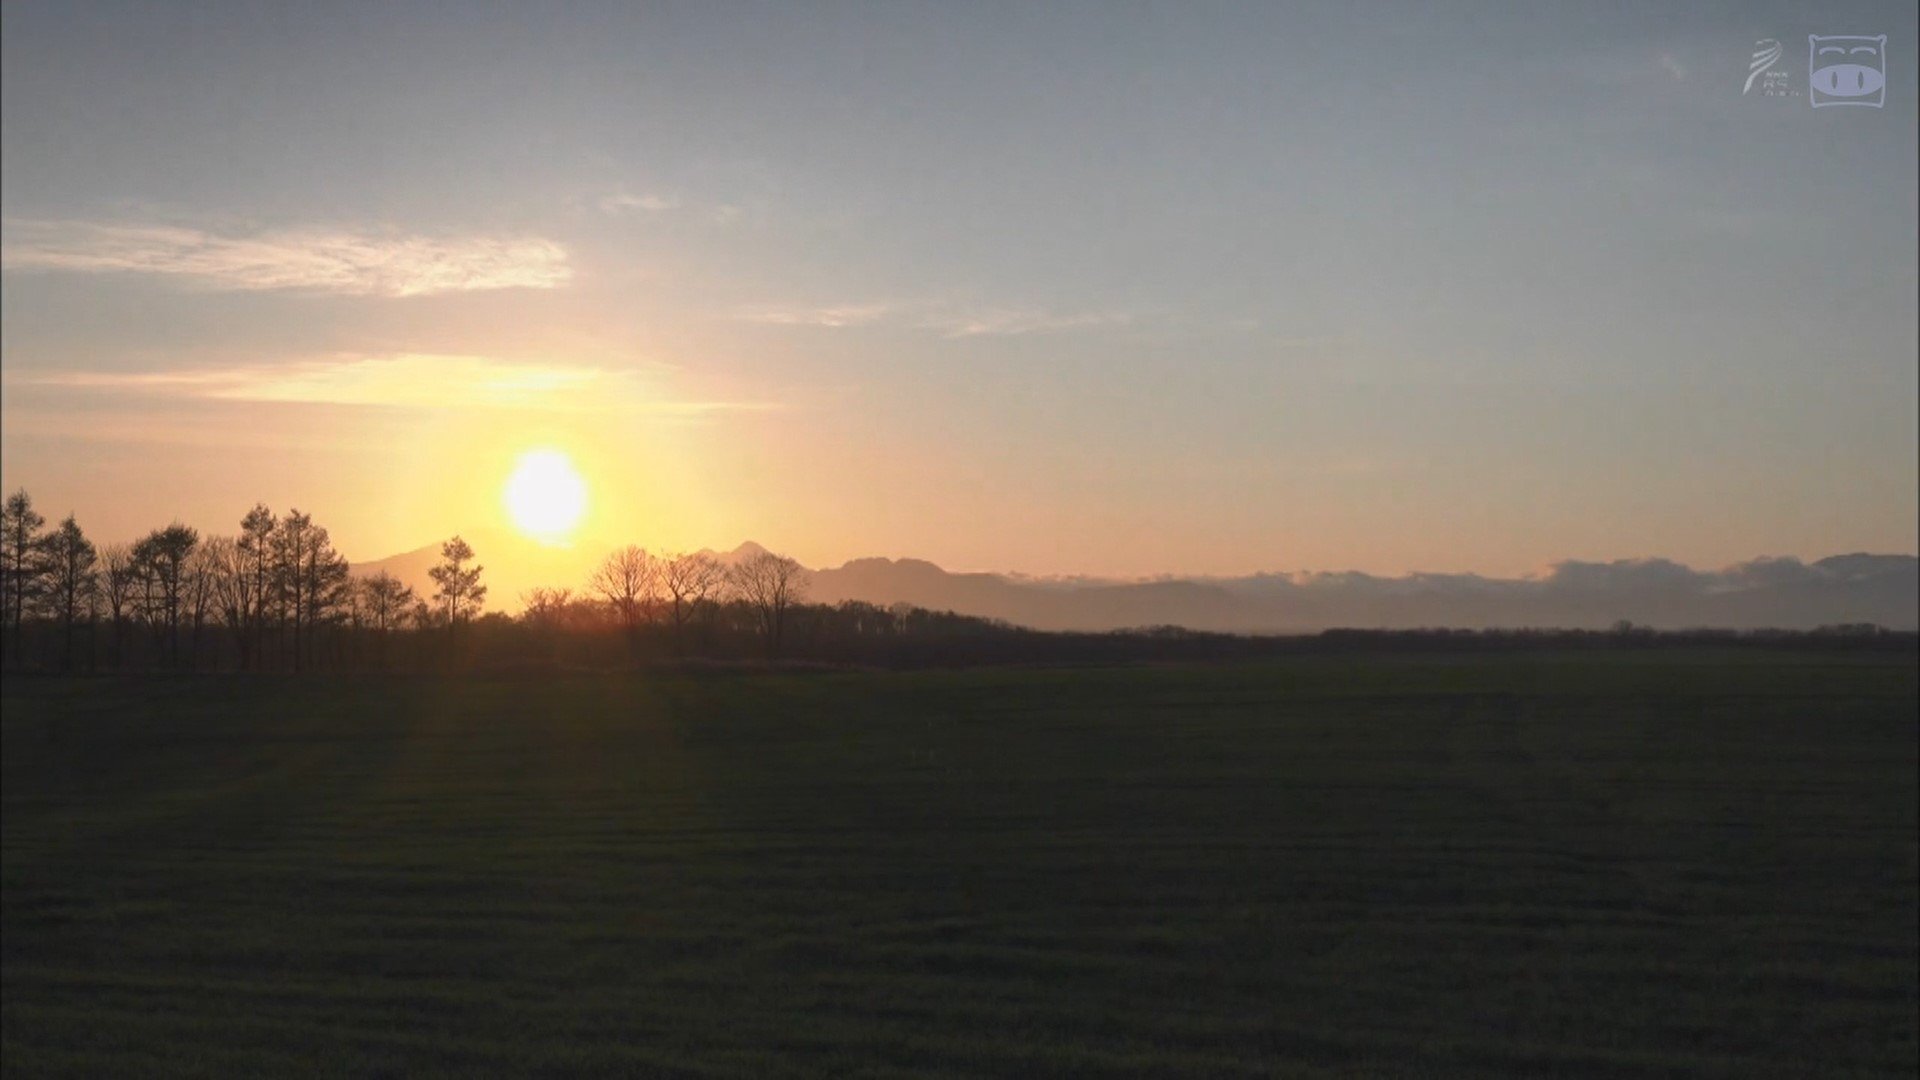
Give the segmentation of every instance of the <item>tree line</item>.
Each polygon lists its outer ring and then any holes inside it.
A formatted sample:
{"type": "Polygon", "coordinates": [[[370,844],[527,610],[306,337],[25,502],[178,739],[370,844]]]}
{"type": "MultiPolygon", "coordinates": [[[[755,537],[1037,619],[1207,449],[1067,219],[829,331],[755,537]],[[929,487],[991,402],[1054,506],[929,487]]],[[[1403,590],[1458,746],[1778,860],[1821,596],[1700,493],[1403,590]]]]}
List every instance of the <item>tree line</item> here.
{"type": "Polygon", "coordinates": [[[440,546],[440,562],[428,571],[433,591],[424,596],[386,571],[356,576],[324,527],[297,509],[278,515],[262,503],[245,512],[232,534],[206,536],[176,521],[131,543],[95,545],[71,514],[51,527],[23,488],[0,503],[0,653],[9,667],[62,670],[206,670],[285,671],[417,668],[500,660],[496,654],[567,636],[589,642],[580,659],[607,662],[607,639],[619,639],[618,658],[631,662],[658,656],[780,656],[794,611],[805,597],[805,571],[792,559],[762,551],[728,566],[705,553],[659,556],[632,545],[610,552],[580,588],[540,588],[523,595],[524,611],[516,618],[483,611],[488,589],[473,547],[457,535],[440,546]]]}
{"type": "Polygon", "coordinates": [[[471,546],[458,535],[442,543],[426,596],[386,571],[356,576],[311,514],[253,506],[231,534],[207,536],[177,521],[129,543],[96,546],[71,514],[50,527],[23,489],[0,502],[0,658],[9,669],[78,672],[302,672],[597,669],[663,661],[778,661],[904,667],[1013,663],[1113,663],[1247,659],[1313,653],[1689,647],[1755,647],[1916,649],[1917,635],[1867,625],[1826,627],[1810,632],[1701,630],[1657,632],[1623,622],[1610,630],[1331,630],[1308,635],[1248,636],[1153,627],[1098,633],[1041,632],[993,620],[899,605],[807,603],[807,574],[795,560],[762,551],[726,564],[707,553],[654,554],[631,544],[607,554],[579,587],[535,588],[522,595],[519,615],[485,612],[484,568],[471,546]]]}

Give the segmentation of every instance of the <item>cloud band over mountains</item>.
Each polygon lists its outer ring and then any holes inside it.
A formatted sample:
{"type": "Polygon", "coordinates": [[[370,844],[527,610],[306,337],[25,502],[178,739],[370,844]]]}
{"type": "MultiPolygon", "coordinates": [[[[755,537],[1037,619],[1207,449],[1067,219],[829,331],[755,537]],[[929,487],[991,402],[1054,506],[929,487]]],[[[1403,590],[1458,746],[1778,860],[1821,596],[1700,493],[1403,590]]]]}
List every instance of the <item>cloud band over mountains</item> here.
{"type": "Polygon", "coordinates": [[[1521,578],[1423,573],[1388,578],[1358,572],[1261,574],[1235,578],[1170,578],[1145,581],[1043,580],[987,573],[952,573],[920,560],[863,559],[812,574],[811,598],[822,601],[901,602],[1052,630],[1106,630],[1161,625],[1230,632],[1308,632],[1332,628],[1606,628],[1621,620],[1658,628],[1810,629],[1829,624],[1872,623],[1898,630],[1920,627],[1920,561],[1910,555],[1855,554],[1806,562],[1793,558],[1760,558],[1718,570],[1699,570],[1665,559],[1559,562],[1542,574],[1521,578]]]}

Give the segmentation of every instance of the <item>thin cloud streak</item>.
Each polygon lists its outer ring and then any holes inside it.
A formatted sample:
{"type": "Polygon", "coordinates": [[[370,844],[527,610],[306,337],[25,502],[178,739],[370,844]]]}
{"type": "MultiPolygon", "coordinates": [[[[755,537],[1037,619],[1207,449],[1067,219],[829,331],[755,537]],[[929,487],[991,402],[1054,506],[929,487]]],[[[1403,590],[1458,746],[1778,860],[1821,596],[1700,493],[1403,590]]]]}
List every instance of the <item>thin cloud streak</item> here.
{"type": "Polygon", "coordinates": [[[634,212],[655,213],[678,209],[682,204],[678,198],[651,194],[636,195],[625,191],[618,191],[602,197],[598,204],[603,213],[618,214],[634,212]]]}
{"type": "Polygon", "coordinates": [[[736,317],[742,321],[772,325],[841,328],[871,325],[882,321],[893,309],[889,304],[852,304],[815,307],[779,306],[753,308],[741,311],[736,317]]]}
{"type": "Polygon", "coordinates": [[[1010,336],[1125,325],[1132,321],[1129,315],[1118,313],[1092,313],[1058,314],[1031,310],[999,309],[963,314],[941,315],[924,320],[923,326],[951,338],[1010,336]]]}
{"type": "Polygon", "coordinates": [[[8,438],[69,444],[183,447],[232,453],[236,451],[296,452],[338,455],[364,451],[377,444],[361,433],[343,433],[337,424],[322,432],[278,426],[264,427],[255,419],[241,414],[183,420],[170,413],[110,408],[102,409],[56,410],[10,415],[6,422],[8,438]]]}
{"type": "Polygon", "coordinates": [[[1102,312],[1060,313],[1021,308],[981,308],[931,301],[906,303],[873,302],[816,306],[774,305],[743,309],[735,315],[741,321],[770,325],[840,329],[875,326],[906,328],[933,332],[950,339],[1025,335],[1131,324],[1133,317],[1124,313],[1102,312]]]}
{"type": "Polygon", "coordinates": [[[784,407],[773,402],[665,400],[647,390],[632,373],[587,366],[505,361],[482,357],[432,354],[404,354],[378,357],[350,356],[283,364],[152,372],[47,372],[8,377],[11,385],[139,395],[184,397],[216,401],[380,407],[410,409],[532,409],[572,412],[635,412],[686,416],[739,411],[770,411],[784,407]]]}
{"type": "Polygon", "coordinates": [[[210,288],[231,291],[291,290],[401,298],[456,292],[515,288],[554,289],[569,283],[572,273],[565,248],[541,238],[473,237],[446,239],[379,232],[313,228],[261,232],[245,236],[223,235],[184,226],[8,219],[0,252],[0,270],[84,273],[129,273],[184,277],[210,288]]]}

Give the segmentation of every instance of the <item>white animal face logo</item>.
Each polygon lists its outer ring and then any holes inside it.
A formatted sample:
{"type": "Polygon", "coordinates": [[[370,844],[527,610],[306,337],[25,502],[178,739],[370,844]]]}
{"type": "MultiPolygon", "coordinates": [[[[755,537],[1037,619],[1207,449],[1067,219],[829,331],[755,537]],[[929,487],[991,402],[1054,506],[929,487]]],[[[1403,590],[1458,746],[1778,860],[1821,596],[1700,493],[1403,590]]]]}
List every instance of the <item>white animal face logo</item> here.
{"type": "Polygon", "coordinates": [[[1885,90],[1885,54],[1886,36],[1827,36],[1809,35],[1809,94],[1812,106],[1857,105],[1877,108],[1883,106],[1885,90]]]}

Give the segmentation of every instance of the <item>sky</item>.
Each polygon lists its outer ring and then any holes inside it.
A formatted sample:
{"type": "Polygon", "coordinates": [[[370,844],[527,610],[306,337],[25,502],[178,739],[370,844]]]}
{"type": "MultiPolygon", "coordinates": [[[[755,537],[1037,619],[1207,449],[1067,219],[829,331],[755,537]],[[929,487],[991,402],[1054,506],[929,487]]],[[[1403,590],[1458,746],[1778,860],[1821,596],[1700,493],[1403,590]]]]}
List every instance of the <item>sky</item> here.
{"type": "Polygon", "coordinates": [[[0,481],[111,541],[175,520],[226,533],[255,501],[311,512],[356,561],[512,525],[501,490],[523,454],[558,449],[586,480],[588,507],[568,550],[729,548],[748,537],[818,567],[868,555],[919,556],[953,569],[1128,575],[1298,570],[1532,572],[1559,560],[1662,556],[1710,569],[1750,558],[1916,550],[1916,403],[1916,17],[1912,4],[1037,4],[101,5],[8,1],[0,18],[0,481]],[[1808,34],[1886,36],[1884,107],[1811,107],[1808,34]],[[1761,39],[1783,43],[1768,81],[1745,86],[1761,39]]]}

